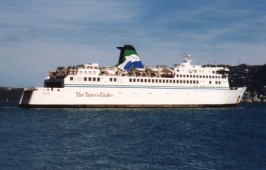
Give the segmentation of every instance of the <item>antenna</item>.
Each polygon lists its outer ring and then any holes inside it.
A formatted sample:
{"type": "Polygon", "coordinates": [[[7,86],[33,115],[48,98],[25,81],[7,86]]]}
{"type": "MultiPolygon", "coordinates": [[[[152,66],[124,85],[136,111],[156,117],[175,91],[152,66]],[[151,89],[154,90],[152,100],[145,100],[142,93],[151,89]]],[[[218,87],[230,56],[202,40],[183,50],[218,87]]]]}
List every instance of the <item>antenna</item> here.
{"type": "Polygon", "coordinates": [[[210,53],[210,46],[209,49],[208,55],[209,61],[209,66],[211,64],[210,53]]]}

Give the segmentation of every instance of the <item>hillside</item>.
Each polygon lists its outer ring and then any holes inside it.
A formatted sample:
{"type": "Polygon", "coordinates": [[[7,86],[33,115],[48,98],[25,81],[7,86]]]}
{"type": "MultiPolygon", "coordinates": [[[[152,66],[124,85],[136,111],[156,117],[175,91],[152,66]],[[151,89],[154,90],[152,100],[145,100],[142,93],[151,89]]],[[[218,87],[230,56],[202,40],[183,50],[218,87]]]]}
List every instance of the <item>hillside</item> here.
{"type": "Polygon", "coordinates": [[[247,87],[246,94],[250,96],[251,97],[257,96],[260,100],[265,99],[266,99],[266,64],[261,66],[251,66],[243,64],[242,65],[236,66],[231,66],[229,67],[230,71],[230,76],[229,81],[230,79],[230,85],[233,86],[237,87],[241,86],[245,86],[247,87]]]}
{"type": "Polygon", "coordinates": [[[12,88],[0,87],[0,102],[7,101],[11,101],[18,102],[21,96],[23,89],[21,88],[12,88]]]}

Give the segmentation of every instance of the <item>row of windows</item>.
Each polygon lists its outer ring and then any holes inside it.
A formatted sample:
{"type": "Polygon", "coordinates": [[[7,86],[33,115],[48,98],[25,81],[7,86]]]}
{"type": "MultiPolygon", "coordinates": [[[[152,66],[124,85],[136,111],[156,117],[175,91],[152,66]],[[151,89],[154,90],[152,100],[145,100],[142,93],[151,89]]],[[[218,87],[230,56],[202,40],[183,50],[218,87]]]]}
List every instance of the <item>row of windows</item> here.
{"type": "Polygon", "coordinates": [[[188,84],[199,84],[199,81],[197,80],[176,80],[160,79],[139,79],[131,78],[130,77],[129,82],[141,82],[156,83],[178,83],[183,84],[181,83],[188,84]]]}
{"type": "MultiPolygon", "coordinates": [[[[178,83],[183,84],[181,83],[186,84],[199,84],[199,81],[197,80],[169,80],[165,79],[167,80],[161,79],[163,80],[159,79],[135,79],[130,78],[129,81],[130,82],[141,82],[156,83],[178,83]]],[[[223,82],[219,81],[215,81],[215,84],[220,84],[223,82]]],[[[209,81],[209,84],[212,84],[212,81],[209,81]]]]}
{"type": "MultiPolygon", "coordinates": [[[[98,81],[99,83],[100,79],[99,77],[95,78],[97,77],[84,77],[83,80],[86,81],[98,81]]],[[[70,81],[73,81],[73,77],[70,77],[70,81]]]]}
{"type": "MultiPolygon", "coordinates": [[[[216,78],[221,79],[221,78],[223,79],[227,77],[225,75],[221,76],[212,76],[208,75],[210,76],[206,75],[187,75],[177,74],[176,77],[185,77],[189,78],[187,77],[194,78],[216,78]]],[[[79,74],[83,74],[88,75],[86,74],[91,75],[96,75],[96,71],[81,71],[80,69],[79,74]]]]}
{"type": "Polygon", "coordinates": [[[215,76],[201,75],[181,75],[177,74],[176,77],[180,77],[195,78],[210,78],[215,79],[213,78],[220,79],[222,79],[220,78],[224,79],[227,77],[225,76],[215,76]]]}
{"type": "MultiPolygon", "coordinates": [[[[95,81],[99,82],[100,80],[100,78],[98,77],[83,77],[83,80],[86,81],[95,81]]],[[[110,78],[110,80],[109,78],[110,82],[116,82],[116,78],[110,78]]],[[[73,77],[70,77],[70,81],[73,81],[73,77]]]]}
{"type": "MultiPolygon", "coordinates": [[[[222,79],[220,78],[224,79],[227,77],[225,76],[215,76],[201,75],[187,75],[177,74],[176,77],[185,77],[190,78],[188,77],[193,78],[213,78],[213,79],[215,78],[222,79]]],[[[96,71],[79,71],[79,74],[83,74],[88,75],[86,74],[91,75],[96,75],[96,71]]]]}
{"type": "MultiPolygon", "coordinates": [[[[215,84],[221,84],[221,81],[215,81],[215,84]]],[[[212,81],[209,81],[209,84],[212,84],[212,81]]]]}
{"type": "Polygon", "coordinates": [[[96,75],[96,71],[79,71],[79,74],[84,74],[87,75],[85,74],[93,75],[91,74],[96,75]]]}
{"type": "Polygon", "coordinates": [[[116,82],[116,78],[110,78],[110,82],[113,82],[111,81],[116,82]]]}
{"type": "MultiPolygon", "coordinates": [[[[176,80],[160,79],[141,79],[135,78],[131,78],[130,77],[129,82],[140,82],[157,83],[178,83],[183,84],[181,83],[186,84],[199,84],[199,81],[197,80],[176,80]]],[[[100,78],[98,77],[84,77],[84,81],[92,81],[97,82],[95,81],[99,82],[100,80],[100,78]]],[[[118,80],[115,78],[110,78],[109,81],[111,82],[115,82],[118,80]]],[[[221,81],[215,81],[215,84],[221,84],[221,81]]],[[[73,81],[73,77],[70,77],[70,81],[73,81]]],[[[212,84],[212,81],[209,81],[209,84],[212,84]]]]}
{"type": "Polygon", "coordinates": [[[100,80],[99,76],[98,78],[94,77],[87,77],[89,78],[85,77],[84,76],[84,81],[100,81],[100,80]]]}

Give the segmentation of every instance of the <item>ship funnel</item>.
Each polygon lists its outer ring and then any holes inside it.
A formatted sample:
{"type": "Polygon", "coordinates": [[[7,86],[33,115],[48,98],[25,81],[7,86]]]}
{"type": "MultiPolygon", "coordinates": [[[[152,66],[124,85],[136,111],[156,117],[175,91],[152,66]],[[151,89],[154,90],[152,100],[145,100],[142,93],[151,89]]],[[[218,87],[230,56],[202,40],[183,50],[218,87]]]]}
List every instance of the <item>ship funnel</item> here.
{"type": "Polygon", "coordinates": [[[124,45],[124,47],[116,47],[121,50],[119,60],[117,65],[116,66],[121,69],[129,71],[128,70],[132,69],[130,68],[144,68],[144,67],[135,49],[132,45],[124,45]]]}

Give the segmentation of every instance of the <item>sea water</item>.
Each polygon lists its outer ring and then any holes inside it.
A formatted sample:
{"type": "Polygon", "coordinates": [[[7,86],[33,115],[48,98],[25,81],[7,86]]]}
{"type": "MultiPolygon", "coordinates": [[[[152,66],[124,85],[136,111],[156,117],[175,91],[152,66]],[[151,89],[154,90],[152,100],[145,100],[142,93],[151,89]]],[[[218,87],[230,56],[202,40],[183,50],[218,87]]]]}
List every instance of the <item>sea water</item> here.
{"type": "Polygon", "coordinates": [[[266,103],[250,104],[242,104],[237,108],[221,108],[161,109],[157,108],[133,109],[122,108],[118,109],[32,109],[21,108],[7,102],[0,105],[0,169],[72,169],[135,169],[139,170],[156,169],[251,169],[266,169],[266,103]]]}

